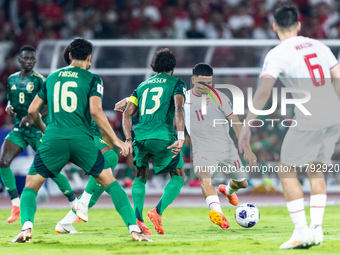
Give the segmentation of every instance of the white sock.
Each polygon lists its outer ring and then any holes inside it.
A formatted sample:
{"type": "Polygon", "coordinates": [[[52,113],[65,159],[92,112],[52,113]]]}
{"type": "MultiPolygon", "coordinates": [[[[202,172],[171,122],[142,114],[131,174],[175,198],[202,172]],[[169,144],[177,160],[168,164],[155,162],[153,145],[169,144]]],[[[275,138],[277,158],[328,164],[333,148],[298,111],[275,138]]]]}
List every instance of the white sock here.
{"type": "Polygon", "coordinates": [[[229,195],[231,195],[235,192],[239,190],[240,189],[235,189],[231,188],[229,184],[228,184],[226,188],[226,193],[229,195]]]}
{"type": "Polygon", "coordinates": [[[289,211],[290,215],[291,218],[294,224],[296,229],[301,229],[305,227],[307,227],[307,223],[304,208],[304,200],[303,198],[299,198],[301,199],[294,200],[286,203],[288,211],[289,211]]]}
{"type": "Polygon", "coordinates": [[[33,223],[31,221],[27,221],[23,224],[22,231],[23,231],[30,228],[33,232],[33,223]]]}
{"type": "Polygon", "coordinates": [[[20,202],[19,198],[14,198],[16,199],[11,200],[12,204],[12,206],[16,206],[20,207],[20,202]]]}
{"type": "Polygon", "coordinates": [[[327,195],[322,194],[318,194],[316,195],[311,195],[310,200],[310,210],[311,226],[322,225],[324,212],[326,204],[327,196],[327,195]]]}
{"type": "Polygon", "coordinates": [[[214,196],[209,196],[206,198],[206,202],[210,209],[210,210],[214,210],[218,212],[222,213],[222,210],[220,204],[219,197],[216,195],[212,195],[214,196]]]}
{"type": "Polygon", "coordinates": [[[68,202],[70,203],[70,207],[73,208],[75,208],[76,207],[77,199],[72,200],[74,201],[68,202]]]}
{"type": "Polygon", "coordinates": [[[140,233],[141,231],[139,227],[137,226],[139,225],[130,225],[129,227],[130,235],[133,231],[136,232],[140,233]]]}
{"type": "Polygon", "coordinates": [[[66,216],[59,222],[62,224],[72,224],[78,217],[74,212],[73,210],[70,210],[66,216]]]}
{"type": "Polygon", "coordinates": [[[92,194],[90,194],[85,191],[84,191],[81,197],[78,201],[82,201],[81,202],[88,205],[92,196],[92,194]]]}

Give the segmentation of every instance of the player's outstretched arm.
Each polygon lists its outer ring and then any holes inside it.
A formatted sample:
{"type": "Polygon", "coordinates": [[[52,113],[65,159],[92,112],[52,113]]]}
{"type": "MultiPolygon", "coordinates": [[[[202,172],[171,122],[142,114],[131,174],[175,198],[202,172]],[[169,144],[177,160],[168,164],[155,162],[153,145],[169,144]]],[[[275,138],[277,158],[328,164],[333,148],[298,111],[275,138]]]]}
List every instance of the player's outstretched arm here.
{"type": "Polygon", "coordinates": [[[110,138],[113,144],[121,149],[121,153],[124,157],[128,155],[128,149],[127,147],[116,135],[108,121],[106,116],[102,108],[102,101],[100,97],[96,96],[91,96],[89,101],[90,103],[90,112],[92,117],[101,130],[105,132],[110,138]]]}
{"type": "Polygon", "coordinates": [[[125,98],[121,100],[117,103],[115,105],[114,111],[123,112],[124,112],[124,110],[126,106],[128,103],[129,97],[125,98]]]}
{"type": "Polygon", "coordinates": [[[30,105],[28,111],[28,113],[30,117],[33,121],[34,123],[39,129],[42,133],[44,132],[46,128],[46,124],[42,121],[41,116],[41,115],[39,112],[39,111],[45,104],[43,100],[37,95],[36,95],[34,99],[30,105]]]}
{"type": "Polygon", "coordinates": [[[166,148],[171,149],[172,147],[172,153],[174,154],[173,159],[179,153],[183,145],[184,141],[185,118],[184,101],[184,96],[180,94],[176,94],[174,97],[175,111],[175,118],[176,126],[178,134],[178,140],[170,146],[166,148]]]}
{"type": "MultiPolygon", "coordinates": [[[[275,78],[263,76],[260,80],[260,84],[256,92],[255,93],[253,100],[253,104],[254,108],[258,110],[262,110],[267,102],[271,94],[272,89],[276,80],[275,78]]],[[[250,129],[248,125],[248,121],[257,117],[257,115],[249,111],[245,120],[245,127],[243,127],[240,133],[239,138],[238,145],[240,153],[244,152],[246,148],[246,147],[250,145],[250,140],[251,134],[250,129]]]]}
{"type": "Polygon", "coordinates": [[[333,85],[338,96],[340,99],[340,66],[338,65],[334,67],[331,70],[331,77],[333,81],[333,85]]]}
{"type": "MultiPolygon", "coordinates": [[[[129,102],[124,112],[123,111],[122,125],[124,134],[126,138],[126,143],[128,144],[129,148],[129,152],[132,153],[132,137],[131,130],[132,120],[132,116],[137,112],[138,108],[136,105],[130,102],[129,102]]],[[[125,100],[124,98],[123,100],[125,100]]]]}

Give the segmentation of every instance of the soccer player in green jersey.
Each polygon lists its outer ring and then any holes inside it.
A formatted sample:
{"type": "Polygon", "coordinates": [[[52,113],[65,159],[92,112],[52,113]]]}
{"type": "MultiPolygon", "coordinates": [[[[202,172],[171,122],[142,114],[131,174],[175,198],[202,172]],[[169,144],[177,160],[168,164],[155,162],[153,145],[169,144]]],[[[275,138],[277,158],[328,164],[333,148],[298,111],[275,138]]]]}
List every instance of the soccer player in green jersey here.
{"type": "MultiPolygon", "coordinates": [[[[76,229],[71,224],[77,220],[79,214],[81,219],[87,221],[88,219],[88,209],[94,206],[97,201],[104,191],[103,187],[91,176],[83,194],[79,197],[76,208],[72,208],[66,216],[59,222],[57,224],[55,228],[56,233],[61,234],[78,233],[76,229]]],[[[103,155],[105,160],[105,164],[104,168],[109,168],[114,169],[118,164],[118,155],[109,146],[103,139],[99,128],[97,124],[91,118],[91,128],[93,132],[94,137],[94,141],[97,147],[101,151],[103,155]]],[[[65,48],[63,54],[63,58],[66,64],[71,65],[71,59],[69,58],[70,48],[69,46],[65,48]]]]}
{"type": "MultiPolygon", "coordinates": [[[[14,126],[11,132],[5,138],[1,146],[0,159],[0,170],[2,181],[11,198],[12,204],[12,211],[11,215],[7,220],[8,223],[15,222],[20,214],[20,202],[14,176],[10,166],[12,160],[16,157],[29,145],[36,151],[40,145],[42,136],[41,132],[33,123],[33,121],[27,112],[29,106],[38,92],[41,88],[45,78],[33,70],[36,62],[35,51],[34,47],[26,45],[21,48],[18,60],[21,65],[21,71],[13,74],[8,78],[8,90],[7,94],[8,104],[6,108],[7,113],[14,117],[14,126]]],[[[53,178],[61,191],[69,199],[72,208],[75,205],[76,199],[68,180],[64,175],[60,174],[53,178]]],[[[41,111],[42,116],[47,116],[47,107],[41,111]]]]}
{"type": "Polygon", "coordinates": [[[92,44],[81,38],[77,38],[70,43],[70,53],[71,65],[56,71],[47,78],[42,88],[31,104],[28,112],[36,125],[44,134],[43,139],[27,177],[21,201],[21,220],[23,225],[22,230],[11,242],[29,242],[32,237],[34,217],[36,210],[35,199],[38,191],[47,178],[56,176],[68,161],[74,163],[83,169],[85,173],[93,176],[110,195],[115,206],[128,228],[134,240],[145,241],[150,241],[140,230],[136,222],[131,205],[126,194],[114,177],[109,168],[103,170],[104,166],[104,157],[93,141],[93,133],[91,129],[91,116],[98,125],[110,138],[113,144],[120,148],[123,156],[128,155],[128,146],[117,137],[111,127],[102,109],[103,84],[99,76],[87,71],[91,64],[92,44]],[[40,118],[38,110],[46,104],[49,106],[48,127],[40,118]]]}
{"type": "Polygon", "coordinates": [[[183,168],[184,164],[180,151],[184,141],[184,132],[185,124],[184,107],[186,87],[185,83],[172,75],[176,64],[176,58],[166,47],[156,52],[151,64],[152,69],[158,74],[143,82],[135,89],[123,114],[123,130],[131,153],[133,148],[135,154],[134,161],[138,171],[132,187],[132,195],[137,222],[144,233],[151,234],[151,231],[146,227],[142,216],[145,196],[145,186],[147,179],[150,158],[152,161],[153,167],[156,174],[170,173],[171,178],[165,187],[163,195],[161,199],[155,208],[149,211],[147,215],[154,225],[155,230],[160,234],[164,234],[164,230],[162,226],[161,217],[164,211],[174,200],[179,194],[184,182],[184,172],[183,168]],[[131,116],[135,114],[139,109],[139,121],[135,129],[135,137],[132,144],[131,125],[131,116]],[[176,125],[178,133],[178,141],[173,126],[174,118],[176,121],[176,125]]]}

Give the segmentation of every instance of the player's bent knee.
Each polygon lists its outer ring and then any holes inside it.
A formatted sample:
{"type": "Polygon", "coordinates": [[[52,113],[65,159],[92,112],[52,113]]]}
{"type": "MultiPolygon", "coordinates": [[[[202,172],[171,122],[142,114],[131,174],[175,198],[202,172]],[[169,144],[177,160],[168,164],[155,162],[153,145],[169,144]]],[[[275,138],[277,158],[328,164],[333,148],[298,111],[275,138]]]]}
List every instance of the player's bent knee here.
{"type": "Polygon", "coordinates": [[[97,176],[93,176],[101,185],[104,189],[110,184],[115,181],[116,181],[115,177],[112,174],[111,169],[107,168],[109,169],[105,169],[97,176]]]}
{"type": "Polygon", "coordinates": [[[0,159],[0,168],[8,168],[10,166],[11,162],[10,160],[2,159],[0,159]]]}
{"type": "Polygon", "coordinates": [[[26,180],[25,186],[26,188],[30,188],[36,191],[40,191],[39,190],[43,184],[46,180],[48,178],[45,178],[42,176],[38,174],[34,174],[36,175],[27,175],[26,180]]]}
{"type": "Polygon", "coordinates": [[[199,181],[202,187],[203,186],[211,185],[211,178],[199,178],[199,181]]]}
{"type": "Polygon", "coordinates": [[[177,175],[183,178],[184,179],[185,179],[184,168],[183,166],[182,168],[178,168],[171,172],[170,173],[171,176],[176,175],[177,175]]]}

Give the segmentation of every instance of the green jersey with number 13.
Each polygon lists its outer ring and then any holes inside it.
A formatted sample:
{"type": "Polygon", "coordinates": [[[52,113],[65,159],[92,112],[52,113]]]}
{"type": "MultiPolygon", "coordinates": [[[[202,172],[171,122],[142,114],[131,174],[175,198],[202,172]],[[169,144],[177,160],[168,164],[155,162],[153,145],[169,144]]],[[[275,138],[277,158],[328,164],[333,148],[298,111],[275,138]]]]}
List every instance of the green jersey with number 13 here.
{"type": "Polygon", "coordinates": [[[64,68],[60,69],[48,76],[38,95],[44,102],[48,104],[49,113],[48,114],[48,125],[44,135],[50,139],[79,139],[93,137],[93,133],[91,129],[91,118],[89,106],[89,97],[94,96],[103,97],[103,84],[101,79],[99,76],[79,67],[73,66],[69,66],[64,68]]]}
{"type": "Polygon", "coordinates": [[[135,139],[139,141],[149,139],[158,139],[168,141],[172,141],[175,133],[173,126],[175,112],[174,101],[174,97],[177,93],[185,97],[186,87],[185,83],[181,80],[175,77],[165,73],[159,73],[140,84],[134,91],[129,101],[139,107],[139,121],[135,129],[135,139]]]}

